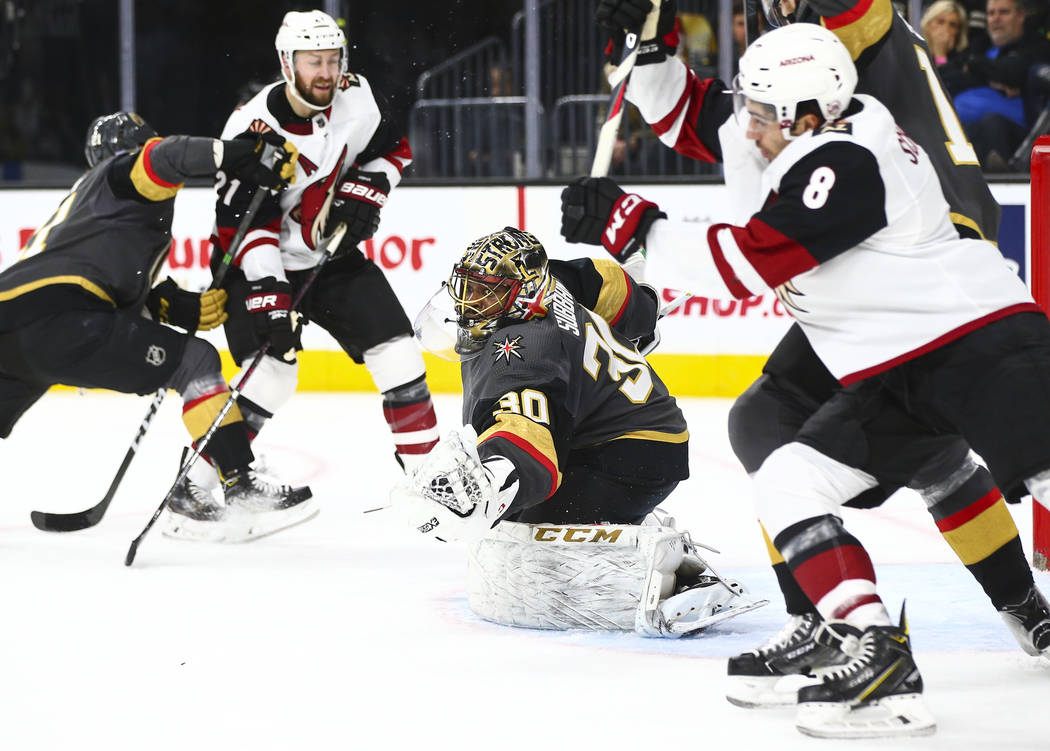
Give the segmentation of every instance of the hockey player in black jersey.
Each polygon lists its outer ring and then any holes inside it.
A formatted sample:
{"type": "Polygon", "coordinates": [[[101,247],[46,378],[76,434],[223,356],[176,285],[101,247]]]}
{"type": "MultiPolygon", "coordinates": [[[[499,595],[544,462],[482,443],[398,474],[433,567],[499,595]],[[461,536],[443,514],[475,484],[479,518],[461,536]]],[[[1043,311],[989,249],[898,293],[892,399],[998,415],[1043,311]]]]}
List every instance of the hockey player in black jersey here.
{"type": "MultiPolygon", "coordinates": [[[[294,155],[274,169],[260,161],[266,144],[261,137],[228,141],[179,135],[160,138],[137,114],[121,112],[95,119],[88,131],[85,152],[90,169],[75,184],[48,221],[36,231],[22,251],[22,259],[0,274],[0,437],[8,437],[21,415],[54,384],[145,394],[166,386],[183,396],[183,420],[193,441],[201,438],[229,395],[215,347],[191,333],[214,328],[226,321],[225,291],[212,290],[199,294],[182,290],[170,279],[155,285],[155,276],[170,249],[175,197],[186,178],[212,176],[222,168],[246,183],[279,190],[290,178],[294,155]],[[186,329],[189,337],[168,325],[186,329]]],[[[252,470],[253,457],[244,421],[235,406],[207,446],[207,458],[221,472],[225,502],[180,494],[172,499],[191,526],[194,520],[223,521],[237,508],[265,508],[281,517],[296,513],[310,491],[274,484],[252,470]]]]}
{"type": "MultiPolygon", "coordinates": [[[[550,261],[538,239],[526,232],[509,227],[474,241],[455,266],[445,291],[452,297],[455,333],[448,338],[462,362],[464,428],[443,440],[414,475],[396,488],[392,500],[419,532],[439,539],[484,538],[495,524],[502,538],[481,540],[473,550],[472,607],[484,617],[517,625],[584,626],[607,622],[592,611],[593,622],[566,621],[570,609],[548,601],[543,593],[553,569],[540,561],[510,586],[493,584],[515,568],[510,559],[517,555],[557,558],[557,548],[535,542],[555,542],[560,528],[568,526],[592,540],[597,532],[586,525],[603,525],[600,539],[612,539],[613,557],[622,554],[630,538],[632,555],[659,536],[676,554],[673,559],[652,561],[662,545],[650,550],[646,572],[660,569],[681,588],[698,584],[703,567],[694,552],[685,556],[694,566],[686,580],[682,534],[658,524],[641,533],[636,529],[688,474],[688,431],[680,408],[631,340],[653,333],[659,308],[654,290],[634,282],[616,263],[600,260],[550,261]],[[509,605],[510,600],[552,606],[538,613],[509,605]]],[[[710,578],[688,596],[701,599],[689,613],[694,631],[701,619],[756,604],[743,600],[738,582],[725,586],[710,578]]],[[[608,599],[615,600],[620,614],[605,626],[634,628],[642,581],[604,580],[608,599]]],[[[659,613],[654,597],[638,628],[645,633],[672,635],[669,619],[684,628],[687,617],[659,613]]],[[[585,596],[561,592],[583,612],[601,606],[585,596]]],[[[426,345],[431,321],[425,314],[418,328],[426,345]]],[[[607,564],[611,579],[623,567],[607,564]]],[[[599,547],[590,563],[600,567],[599,547]]],[[[581,559],[562,560],[569,568],[581,559]]],[[[581,576],[593,588],[595,579],[581,576]]]]}
{"type": "MultiPolygon", "coordinates": [[[[763,0],[767,18],[773,27],[798,20],[820,23],[837,35],[855,60],[858,77],[856,92],[872,95],[885,104],[902,130],[927,152],[950,208],[952,224],[961,237],[996,239],[1000,213],[922,40],[894,10],[890,0],[800,0],[763,0]]],[[[1050,615],[1033,581],[1016,528],[988,471],[973,462],[964,441],[946,441],[941,451],[907,485],[919,491],[944,538],[976,578],[1025,651],[1034,654],[1050,646],[1050,615]],[[960,535],[956,531],[963,518],[972,534],[960,535]]],[[[747,472],[754,473],[775,449],[784,444],[839,386],[796,323],[776,347],[763,368],[763,375],[738,398],[729,415],[730,441],[747,472]]],[[[785,673],[808,671],[812,653],[820,651],[812,639],[822,618],[792,575],[783,557],[766,535],[766,541],[790,619],[784,630],[762,647],[730,661],[731,680],[742,682],[730,690],[732,700],[755,706],[794,700],[793,693],[779,694],[762,689],[785,673]]],[[[724,162],[727,185],[756,169],[756,149],[723,150],[723,116],[714,111],[718,93],[726,88],[722,82],[699,79],[685,70],[681,78],[666,94],[667,102],[652,113],[650,121],[664,142],[689,157],[724,162]]],[[[600,0],[596,17],[608,29],[639,24],[651,6],[648,0],[600,0]]],[[[643,40],[638,66],[660,65],[673,50],[678,40],[666,21],[656,40],[643,40]]],[[[882,503],[902,483],[879,477],[880,484],[850,501],[850,506],[869,507],[882,503]]],[[[635,102],[635,87],[626,94],[635,102]]]]}

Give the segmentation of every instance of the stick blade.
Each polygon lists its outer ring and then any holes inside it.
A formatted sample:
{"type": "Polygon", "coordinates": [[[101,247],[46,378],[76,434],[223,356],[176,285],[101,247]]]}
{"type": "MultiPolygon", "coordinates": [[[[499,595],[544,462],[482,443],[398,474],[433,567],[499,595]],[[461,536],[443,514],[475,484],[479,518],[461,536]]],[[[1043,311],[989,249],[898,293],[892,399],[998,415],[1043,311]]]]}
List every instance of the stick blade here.
{"type": "Polygon", "coordinates": [[[67,532],[78,531],[95,526],[99,520],[91,513],[94,509],[67,514],[53,513],[37,511],[31,511],[31,521],[38,530],[49,532],[67,532]]]}
{"type": "Polygon", "coordinates": [[[127,552],[124,561],[124,565],[129,568],[133,563],[136,557],[137,549],[141,536],[132,541],[127,552]]]}

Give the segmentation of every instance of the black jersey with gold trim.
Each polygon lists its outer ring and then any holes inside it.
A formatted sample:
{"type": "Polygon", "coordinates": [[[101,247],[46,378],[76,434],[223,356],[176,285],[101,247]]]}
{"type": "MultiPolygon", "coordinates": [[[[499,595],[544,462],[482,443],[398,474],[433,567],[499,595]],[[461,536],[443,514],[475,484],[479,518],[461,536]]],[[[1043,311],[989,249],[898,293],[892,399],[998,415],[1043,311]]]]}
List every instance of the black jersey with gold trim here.
{"type": "MultiPolygon", "coordinates": [[[[479,434],[479,453],[483,459],[497,455],[509,458],[518,470],[519,489],[514,506],[532,506],[553,494],[561,484],[563,466],[572,461],[572,452],[622,440],[636,441],[637,450],[631,454],[641,463],[659,463],[669,482],[688,477],[688,432],[683,414],[660,378],[624,334],[603,317],[577,303],[567,286],[559,281],[547,316],[505,326],[495,331],[482,353],[462,364],[464,422],[472,424],[479,434]]],[[[596,307],[620,323],[639,328],[639,321],[647,317],[655,324],[651,296],[624,274],[620,277],[604,264],[584,263],[572,267],[553,264],[571,283],[590,292],[596,307]],[[590,274],[610,273],[604,297],[590,274]]]]}
{"type": "Polygon", "coordinates": [[[952,212],[952,221],[963,235],[996,241],[1001,210],[985,182],[975,151],[967,139],[923,39],[893,8],[891,0],[808,0],[807,8],[821,15],[821,24],[836,34],[849,50],[858,68],[857,93],[872,95],[887,107],[900,127],[928,153],[952,212]]]}
{"type": "Polygon", "coordinates": [[[174,136],[149,140],[141,150],[107,159],[79,178],[53,215],[37,230],[22,250],[22,258],[0,275],[0,330],[9,330],[60,309],[142,307],[155,276],[170,247],[175,195],[188,177],[215,174],[214,139],[174,136]]]}

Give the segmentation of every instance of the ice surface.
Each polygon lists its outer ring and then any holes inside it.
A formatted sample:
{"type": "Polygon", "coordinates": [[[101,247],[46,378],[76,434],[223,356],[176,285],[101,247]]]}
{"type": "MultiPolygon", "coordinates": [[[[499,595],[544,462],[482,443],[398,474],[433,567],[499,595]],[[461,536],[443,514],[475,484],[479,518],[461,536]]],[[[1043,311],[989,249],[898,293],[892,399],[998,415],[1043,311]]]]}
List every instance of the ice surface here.
{"type": "MultiPolygon", "coordinates": [[[[128,544],[149,518],[173,479],[184,435],[177,396],[169,395],[102,524],[84,532],[48,535],[30,526],[29,510],[76,512],[100,500],[148,406],[148,398],[68,393],[49,394],[25,416],[9,440],[0,443],[6,501],[0,506],[1,632],[0,669],[0,749],[335,749],[339,748],[574,749],[887,749],[1036,751],[1050,749],[1050,662],[1023,655],[970,575],[957,563],[916,496],[901,494],[878,511],[846,511],[847,526],[868,546],[876,563],[881,594],[892,610],[906,597],[914,644],[939,729],[934,737],[894,741],[823,741],[798,735],[791,710],[755,711],[732,707],[722,697],[726,656],[758,645],[785,620],[753,516],[748,485],[725,440],[726,400],[682,400],[692,435],[692,476],[665,505],[696,538],[723,551],[711,563],[777,603],[711,628],[704,636],[681,641],[649,640],[631,634],[559,633],[513,629],[482,622],[465,605],[463,549],[416,539],[391,512],[361,513],[382,504],[398,472],[377,395],[298,394],[259,437],[261,451],[286,482],[309,482],[323,509],[314,521],[254,543],[222,546],[168,540],[156,528],[144,542],[132,569],[122,563],[128,544]]],[[[446,427],[458,419],[458,398],[437,397],[438,417],[446,427]]],[[[1030,502],[1012,508],[1026,546],[1030,543],[1030,502]]],[[[1050,592],[1050,576],[1039,574],[1041,587],[1050,592]]]]}

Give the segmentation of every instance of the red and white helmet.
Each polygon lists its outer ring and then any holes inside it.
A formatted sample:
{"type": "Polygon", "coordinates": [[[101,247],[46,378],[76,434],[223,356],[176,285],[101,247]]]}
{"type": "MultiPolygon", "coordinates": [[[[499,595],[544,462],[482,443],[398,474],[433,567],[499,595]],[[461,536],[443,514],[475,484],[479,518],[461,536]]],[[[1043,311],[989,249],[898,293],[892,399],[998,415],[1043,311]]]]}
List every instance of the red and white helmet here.
{"type": "Polygon", "coordinates": [[[312,51],[338,49],[340,53],[340,71],[343,76],[348,72],[347,40],[342,30],[331,16],[319,10],[303,11],[291,11],[286,13],[276,36],[275,43],[284,80],[288,83],[294,96],[310,108],[320,111],[327,107],[312,104],[301,97],[295,86],[294,77],[294,56],[296,51],[312,51]]]}
{"type": "Polygon", "coordinates": [[[835,34],[822,26],[809,23],[795,23],[774,29],[760,37],[749,46],[740,61],[738,74],[732,83],[737,110],[743,107],[745,99],[765,105],[769,108],[771,118],[778,122],[786,138],[791,139],[790,129],[795,124],[797,104],[814,100],[826,121],[838,120],[848,107],[857,83],[857,72],[849,52],[835,34]]]}

